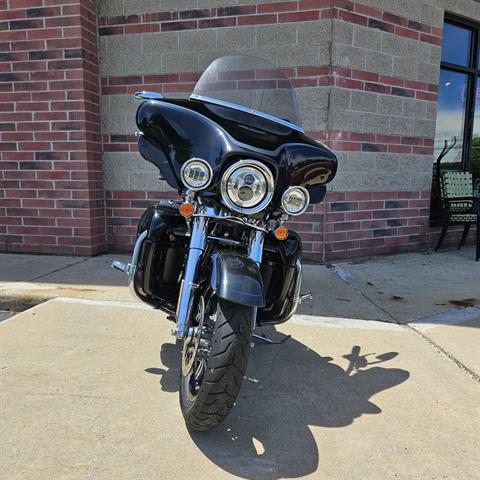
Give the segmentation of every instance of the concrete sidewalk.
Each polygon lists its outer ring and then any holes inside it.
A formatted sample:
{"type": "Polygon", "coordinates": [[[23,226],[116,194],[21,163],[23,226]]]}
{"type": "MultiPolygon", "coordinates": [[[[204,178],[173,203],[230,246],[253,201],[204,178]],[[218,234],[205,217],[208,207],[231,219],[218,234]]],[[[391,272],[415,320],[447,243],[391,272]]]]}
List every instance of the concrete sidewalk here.
{"type": "MultiPolygon", "coordinates": [[[[467,368],[480,375],[480,355],[477,347],[480,343],[480,269],[480,263],[474,261],[473,247],[437,253],[417,253],[361,259],[329,265],[305,265],[302,291],[313,291],[314,299],[301,305],[297,313],[299,319],[312,324],[319,315],[333,319],[370,320],[406,324],[415,329],[453,357],[461,360],[467,368]],[[460,330],[451,325],[464,326],[460,330]]],[[[109,267],[114,258],[128,259],[117,255],[105,255],[97,257],[80,257],[0,254],[0,320],[12,315],[4,310],[16,312],[53,298],[67,297],[136,302],[127,287],[127,280],[125,276],[109,267]]]]}
{"type": "Polygon", "coordinates": [[[227,478],[269,479],[290,478],[361,479],[480,479],[478,466],[480,306],[479,264],[472,261],[473,255],[468,249],[461,252],[404,255],[341,263],[329,266],[306,265],[304,288],[314,291],[314,302],[304,304],[290,322],[265,332],[277,339],[286,333],[293,336],[284,345],[256,346],[235,408],[219,428],[205,435],[187,432],[178,405],[178,352],[169,333],[171,323],[160,313],[134,301],[123,276],[108,267],[113,256],[90,258],[0,255],[0,309],[22,309],[30,305],[39,304],[0,323],[1,427],[0,440],[2,477],[10,479],[82,479],[227,478]]]}

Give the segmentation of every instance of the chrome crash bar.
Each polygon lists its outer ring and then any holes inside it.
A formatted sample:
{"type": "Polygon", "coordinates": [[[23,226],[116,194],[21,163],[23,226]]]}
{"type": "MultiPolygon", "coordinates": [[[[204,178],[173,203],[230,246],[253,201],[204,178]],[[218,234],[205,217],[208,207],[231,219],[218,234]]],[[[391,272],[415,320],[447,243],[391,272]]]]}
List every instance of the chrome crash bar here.
{"type": "Polygon", "coordinates": [[[126,264],[118,260],[114,260],[111,264],[112,268],[119,270],[127,274],[130,279],[133,279],[135,273],[141,246],[143,242],[147,235],[148,231],[146,230],[137,238],[132,256],[130,263],[126,264]]]}
{"type": "Polygon", "coordinates": [[[129,286],[133,296],[140,300],[144,300],[139,297],[134,287],[134,278],[136,271],[136,267],[138,263],[138,259],[143,242],[148,234],[148,230],[145,230],[137,239],[135,244],[134,249],[131,260],[127,265],[123,262],[116,260],[112,261],[111,267],[120,271],[128,275],[129,280],[129,286]]]}

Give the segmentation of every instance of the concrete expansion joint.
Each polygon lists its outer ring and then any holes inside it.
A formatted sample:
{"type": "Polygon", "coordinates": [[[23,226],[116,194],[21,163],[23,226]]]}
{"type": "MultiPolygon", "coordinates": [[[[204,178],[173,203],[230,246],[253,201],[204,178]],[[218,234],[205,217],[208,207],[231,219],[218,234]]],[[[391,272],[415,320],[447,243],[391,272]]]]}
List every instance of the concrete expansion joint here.
{"type": "Polygon", "coordinates": [[[421,337],[424,341],[435,349],[437,353],[451,361],[458,367],[462,370],[475,381],[480,383],[480,376],[472,370],[466,366],[456,358],[435,342],[428,337],[422,332],[416,328],[408,324],[403,326],[421,337]]]}
{"type": "Polygon", "coordinates": [[[347,270],[337,264],[331,264],[326,266],[342,280],[349,285],[360,295],[373,305],[390,317],[392,321],[381,319],[372,319],[372,321],[378,322],[389,323],[393,323],[401,326],[405,325],[396,318],[389,312],[380,305],[366,295],[361,289],[357,287],[350,281],[353,277],[351,273],[347,270]]]}
{"type": "Polygon", "coordinates": [[[30,279],[29,281],[34,281],[52,274],[69,268],[73,266],[84,262],[90,259],[86,257],[79,260],[63,266],[57,269],[47,272],[35,277],[30,279]]]}
{"type": "MultiPolygon", "coordinates": [[[[426,335],[420,329],[408,324],[413,323],[419,320],[424,320],[419,317],[406,323],[401,321],[388,311],[372,299],[359,288],[352,283],[353,275],[347,269],[337,264],[331,264],[326,266],[342,280],[369,302],[389,316],[393,320],[372,319],[373,322],[394,323],[405,329],[406,329],[421,337],[427,344],[434,348],[436,352],[453,363],[475,381],[480,383],[480,376],[426,335]]],[[[458,323],[464,319],[465,315],[465,311],[480,310],[480,305],[475,305],[471,307],[459,310],[457,309],[435,315],[430,318],[431,323],[447,314],[450,320],[450,324],[458,323]]]]}

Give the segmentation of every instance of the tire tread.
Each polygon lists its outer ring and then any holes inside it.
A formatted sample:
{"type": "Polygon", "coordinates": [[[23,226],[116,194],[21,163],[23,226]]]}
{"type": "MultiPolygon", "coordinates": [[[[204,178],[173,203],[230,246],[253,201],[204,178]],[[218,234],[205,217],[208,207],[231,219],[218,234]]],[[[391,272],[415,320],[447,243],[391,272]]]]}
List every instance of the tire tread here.
{"type": "Polygon", "coordinates": [[[187,425],[196,430],[209,430],[219,425],[224,419],[233,406],[241,386],[248,362],[249,355],[254,311],[252,307],[235,304],[219,299],[218,304],[218,316],[213,337],[211,343],[211,349],[206,376],[203,382],[199,393],[193,402],[185,401],[186,393],[181,391],[186,387],[181,380],[180,401],[184,417],[187,425]]]}

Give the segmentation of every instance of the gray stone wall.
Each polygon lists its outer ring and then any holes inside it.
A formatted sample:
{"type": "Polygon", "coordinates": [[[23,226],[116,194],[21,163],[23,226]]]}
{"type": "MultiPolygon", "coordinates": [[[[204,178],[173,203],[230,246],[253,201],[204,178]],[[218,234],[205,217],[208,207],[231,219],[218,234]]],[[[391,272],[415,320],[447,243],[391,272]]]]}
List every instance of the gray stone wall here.
{"type": "MultiPolygon", "coordinates": [[[[250,55],[262,58],[280,67],[289,68],[299,66],[309,66],[326,65],[330,64],[331,22],[327,20],[322,21],[269,25],[258,25],[250,27],[217,28],[188,31],[99,36],[101,77],[194,72],[202,72],[212,61],[221,56],[235,54],[250,55]]],[[[137,106],[131,95],[103,95],[102,100],[102,134],[107,135],[131,135],[136,129],[134,119],[137,106]]],[[[296,89],[304,127],[314,131],[327,129],[328,108],[330,87],[317,87],[296,89]]],[[[131,190],[136,183],[131,175],[144,174],[137,153],[123,154],[123,165],[126,158],[131,158],[132,162],[128,166],[128,175],[111,175],[115,170],[116,155],[107,152],[104,156],[105,166],[105,184],[107,189],[122,190],[131,190]]],[[[122,3],[108,2],[108,9],[104,4],[100,11],[118,14],[122,3]]],[[[146,175],[145,190],[158,190],[158,183],[154,176],[146,175]]],[[[125,2],[126,12],[136,11],[133,5],[141,2],[125,2]]],[[[188,93],[173,93],[168,96],[187,97],[188,93]]],[[[144,2],[154,9],[157,2],[144,2]]],[[[198,2],[181,2],[193,4],[198,2]]],[[[255,2],[241,2],[246,4],[255,2]]]]}
{"type": "MultiPolygon", "coordinates": [[[[401,36],[396,33],[342,19],[327,19],[285,23],[151,33],[134,33],[99,36],[101,77],[125,77],[136,75],[201,72],[217,57],[236,53],[257,56],[285,68],[300,66],[332,66],[332,80],[328,86],[297,88],[304,126],[322,138],[322,132],[343,132],[358,133],[368,139],[370,134],[433,139],[435,134],[436,100],[365,90],[369,87],[352,88],[349,83],[339,85],[335,69],[340,68],[340,78],[346,74],[342,69],[377,74],[380,85],[388,77],[398,80],[433,85],[439,83],[440,45],[401,36]]],[[[379,191],[426,190],[430,189],[432,156],[412,149],[409,153],[390,151],[388,144],[385,151],[350,151],[355,145],[336,145],[340,163],[339,174],[330,187],[335,191],[379,191]]],[[[433,28],[442,28],[445,10],[480,21],[480,4],[473,0],[362,0],[362,5],[410,19],[433,28]]],[[[155,171],[135,152],[108,152],[103,155],[106,190],[164,190],[155,177],[155,171]]],[[[140,0],[101,0],[98,4],[100,17],[206,8],[265,4],[272,0],[140,0]]],[[[102,135],[131,135],[135,130],[134,117],[136,105],[129,94],[109,94],[102,97],[102,135]]],[[[187,92],[174,92],[169,95],[187,96],[187,92]]],[[[377,138],[376,145],[383,143],[377,138]]]]}

